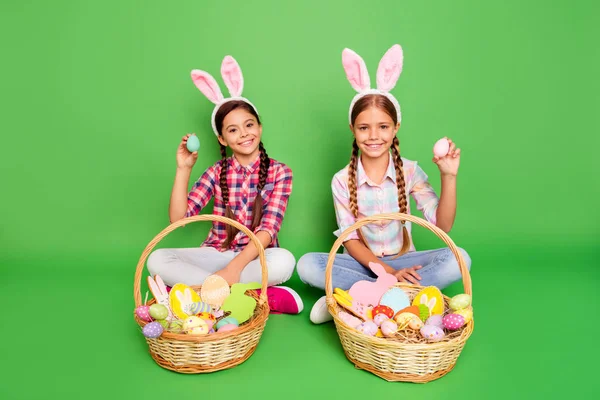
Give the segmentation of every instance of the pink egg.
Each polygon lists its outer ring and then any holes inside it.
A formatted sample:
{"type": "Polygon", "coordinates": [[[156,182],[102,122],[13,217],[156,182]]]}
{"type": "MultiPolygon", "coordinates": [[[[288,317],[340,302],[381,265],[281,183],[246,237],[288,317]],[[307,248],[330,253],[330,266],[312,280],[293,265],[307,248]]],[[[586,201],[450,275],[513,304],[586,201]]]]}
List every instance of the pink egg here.
{"type": "Polygon", "coordinates": [[[442,138],[436,142],[433,148],[433,152],[436,157],[443,157],[447,155],[450,147],[448,140],[444,138],[442,138]]]}
{"type": "Polygon", "coordinates": [[[378,314],[374,317],[373,322],[379,327],[381,327],[383,322],[384,322],[390,319],[389,318],[387,315],[383,314],[378,314]]]}
{"type": "Polygon", "coordinates": [[[149,313],[149,306],[145,305],[143,305],[136,308],[135,311],[136,316],[144,321],[149,322],[153,321],[149,313]]]}
{"type": "Polygon", "coordinates": [[[452,313],[454,314],[449,314],[444,317],[443,320],[443,324],[446,329],[451,330],[456,330],[460,328],[465,324],[465,320],[463,316],[459,314],[456,314],[452,313]]]}
{"type": "Polygon", "coordinates": [[[239,327],[233,324],[228,324],[221,326],[218,330],[218,332],[229,332],[234,330],[238,328],[239,327]]]}

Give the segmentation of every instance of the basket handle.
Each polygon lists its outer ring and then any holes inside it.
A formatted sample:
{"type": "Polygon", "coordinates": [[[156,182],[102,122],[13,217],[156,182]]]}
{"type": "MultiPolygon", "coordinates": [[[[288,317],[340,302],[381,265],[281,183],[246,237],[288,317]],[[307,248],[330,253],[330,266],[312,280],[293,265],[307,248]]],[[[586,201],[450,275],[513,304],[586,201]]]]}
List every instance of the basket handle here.
{"type": "Polygon", "coordinates": [[[141,288],[141,279],[146,260],[154,248],[164,237],[177,228],[193,222],[202,221],[216,221],[231,225],[238,229],[247,235],[258,250],[259,259],[261,266],[262,277],[260,298],[261,304],[267,301],[266,293],[268,281],[268,273],[264,248],[258,238],[245,226],[236,221],[226,217],[208,214],[203,214],[181,219],[173,223],[168,226],[156,236],[152,240],[146,247],[141,256],[137,265],[134,280],[134,298],[136,307],[142,305],[141,288]]]}
{"type": "Polygon", "coordinates": [[[325,285],[327,301],[330,305],[336,301],[333,300],[332,273],[333,265],[337,251],[347,237],[354,231],[373,222],[384,221],[392,221],[396,220],[403,221],[410,221],[430,230],[447,244],[457,259],[462,277],[464,290],[466,294],[472,295],[472,286],[470,274],[462,255],[450,237],[438,227],[423,219],[412,215],[400,213],[387,213],[370,216],[360,219],[344,231],[335,242],[329,254],[328,260],[325,273],[325,285]]]}

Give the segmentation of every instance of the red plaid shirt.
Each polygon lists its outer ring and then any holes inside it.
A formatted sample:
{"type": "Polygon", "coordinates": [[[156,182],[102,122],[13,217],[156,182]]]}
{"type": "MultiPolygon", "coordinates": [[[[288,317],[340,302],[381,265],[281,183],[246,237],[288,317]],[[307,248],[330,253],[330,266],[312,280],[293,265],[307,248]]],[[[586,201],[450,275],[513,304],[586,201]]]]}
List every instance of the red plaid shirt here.
{"type": "MultiPolygon", "coordinates": [[[[260,223],[254,232],[265,231],[271,235],[272,240],[268,247],[279,247],[277,235],[280,229],[292,189],[292,170],[284,164],[271,159],[266,181],[262,191],[263,203],[263,215],[260,223]]],[[[252,224],[253,207],[259,181],[260,157],[246,167],[242,166],[234,156],[227,159],[228,165],[226,178],[229,190],[229,203],[236,220],[250,229],[252,224]]],[[[220,186],[221,161],[219,161],[205,171],[194,185],[188,196],[188,206],[186,217],[196,215],[203,209],[213,196],[215,197],[213,215],[225,216],[225,207],[220,186]]],[[[222,249],[222,245],[226,239],[226,224],[215,221],[203,245],[213,247],[223,251],[229,249],[222,249]]],[[[229,250],[240,251],[249,243],[249,238],[243,232],[239,232],[232,242],[229,250]]]]}

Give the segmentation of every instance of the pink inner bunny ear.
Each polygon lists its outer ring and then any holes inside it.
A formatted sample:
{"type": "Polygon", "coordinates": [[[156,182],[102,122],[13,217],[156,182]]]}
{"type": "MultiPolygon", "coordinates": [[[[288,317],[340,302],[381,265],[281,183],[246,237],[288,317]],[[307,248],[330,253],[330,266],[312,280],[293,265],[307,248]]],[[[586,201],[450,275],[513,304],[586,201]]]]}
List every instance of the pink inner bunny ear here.
{"type": "Polygon", "coordinates": [[[367,68],[363,59],[355,52],[349,49],[344,49],[342,53],[342,62],[347,78],[354,89],[358,92],[362,92],[370,89],[370,79],[367,68]]]}
{"type": "Polygon", "coordinates": [[[396,44],[387,51],[379,63],[377,74],[377,88],[382,91],[388,92],[393,89],[401,73],[403,65],[403,52],[401,47],[397,44],[396,44]]]}
{"type": "Polygon", "coordinates": [[[223,96],[217,82],[211,75],[204,71],[198,70],[193,70],[191,73],[191,77],[193,81],[196,86],[209,100],[215,104],[218,104],[222,99],[223,101],[223,96]]]}
{"type": "Polygon", "coordinates": [[[242,93],[244,84],[243,77],[240,66],[234,58],[230,56],[226,56],[222,62],[221,71],[222,76],[225,83],[232,97],[240,97],[242,93]]]}

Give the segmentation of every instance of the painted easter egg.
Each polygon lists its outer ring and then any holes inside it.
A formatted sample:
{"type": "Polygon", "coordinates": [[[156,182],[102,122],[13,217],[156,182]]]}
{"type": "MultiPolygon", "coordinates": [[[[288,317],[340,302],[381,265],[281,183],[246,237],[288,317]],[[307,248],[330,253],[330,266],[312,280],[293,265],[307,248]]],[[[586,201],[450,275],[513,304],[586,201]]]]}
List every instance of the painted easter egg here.
{"type": "Polygon", "coordinates": [[[162,319],[160,320],[156,320],[156,322],[157,322],[162,326],[164,330],[168,330],[168,329],[170,325],[169,321],[166,320],[166,319],[162,319]]]}
{"type": "Polygon", "coordinates": [[[167,329],[169,332],[176,333],[182,333],[184,332],[183,325],[183,321],[179,320],[172,320],[169,325],[167,329]]]}
{"type": "Polygon", "coordinates": [[[156,320],[162,320],[168,317],[168,311],[167,307],[162,304],[152,304],[149,309],[149,312],[150,316],[156,320]]]}
{"type": "Polygon", "coordinates": [[[375,336],[379,328],[377,326],[373,321],[368,321],[364,322],[356,328],[359,331],[367,335],[371,336],[375,336]]]}
{"type": "Polygon", "coordinates": [[[221,307],[224,301],[230,294],[230,287],[226,280],[222,277],[218,275],[211,275],[204,281],[201,287],[200,294],[202,301],[209,304],[214,307],[221,307]]]}
{"type": "Polygon", "coordinates": [[[380,301],[380,305],[387,306],[393,310],[395,314],[402,309],[407,307],[410,305],[410,301],[406,293],[401,289],[397,287],[394,287],[385,292],[380,301]]]}
{"type": "Polygon", "coordinates": [[[418,317],[417,316],[413,316],[409,323],[409,328],[414,330],[418,330],[422,328],[424,325],[423,321],[418,317]]]}
{"type": "Polygon", "coordinates": [[[378,314],[374,317],[373,321],[377,326],[381,327],[381,324],[385,321],[391,319],[386,316],[388,315],[382,314],[378,314]]]}
{"type": "Polygon", "coordinates": [[[209,331],[206,325],[204,326],[197,326],[192,328],[187,331],[187,334],[196,335],[204,335],[208,334],[209,331]]]}
{"type": "Polygon", "coordinates": [[[217,330],[219,333],[224,332],[229,332],[238,329],[238,326],[234,324],[226,324],[224,325],[223,325],[217,330]]]}
{"type": "Polygon", "coordinates": [[[450,146],[449,142],[446,138],[442,138],[435,143],[433,147],[433,152],[436,157],[443,157],[447,155],[449,151],[450,146]]]}
{"type": "Polygon", "coordinates": [[[456,311],[457,310],[463,309],[469,307],[471,304],[471,296],[467,294],[460,294],[455,296],[450,300],[449,305],[451,309],[456,311]]]}
{"type": "Polygon", "coordinates": [[[142,320],[147,322],[151,322],[153,320],[152,319],[149,313],[149,306],[145,305],[141,305],[143,306],[138,306],[135,310],[135,312],[136,316],[142,320]]]}
{"type": "Polygon", "coordinates": [[[443,326],[443,316],[441,315],[432,315],[426,320],[425,324],[427,325],[431,325],[436,326],[442,328],[443,326]]]}
{"type": "Polygon", "coordinates": [[[187,305],[186,306],[184,311],[189,315],[195,315],[197,314],[206,312],[207,313],[212,313],[212,307],[208,304],[201,301],[197,302],[191,303],[187,305]]]}
{"type": "Polygon", "coordinates": [[[214,322],[216,321],[216,319],[212,313],[208,312],[202,312],[196,315],[198,317],[203,319],[207,321],[210,320],[214,322]]]}
{"type": "Polygon", "coordinates": [[[217,330],[222,326],[229,324],[233,324],[234,325],[239,326],[239,324],[236,318],[229,316],[227,317],[226,317],[217,322],[216,325],[217,330]]]}
{"type": "Polygon", "coordinates": [[[430,310],[426,305],[422,304],[420,305],[419,306],[419,316],[422,321],[425,321],[429,318],[430,314],[430,310]]]}
{"type": "Polygon", "coordinates": [[[461,328],[465,323],[465,318],[461,315],[452,313],[447,315],[443,318],[443,324],[446,329],[451,330],[457,330],[461,328]]]}
{"type": "Polygon", "coordinates": [[[430,286],[423,289],[417,294],[413,300],[412,305],[416,306],[425,305],[430,309],[430,315],[437,314],[443,314],[444,310],[444,304],[443,297],[441,292],[436,286],[430,286]]]}
{"type": "Polygon", "coordinates": [[[381,330],[382,334],[386,337],[394,337],[398,329],[398,325],[393,321],[391,320],[387,320],[383,322],[381,326],[381,330]]]}
{"type": "Polygon", "coordinates": [[[386,315],[388,319],[389,319],[393,318],[394,314],[394,310],[389,307],[385,305],[378,305],[372,309],[372,313],[373,317],[375,317],[380,314],[386,315]]]}
{"type": "Polygon", "coordinates": [[[417,317],[414,314],[410,313],[400,313],[395,316],[395,320],[398,326],[399,331],[400,330],[404,329],[409,326],[410,323],[412,319],[417,317]]]}
{"type": "Polygon", "coordinates": [[[200,296],[190,287],[184,284],[179,283],[174,285],[169,293],[169,302],[173,313],[178,319],[185,320],[189,315],[185,310],[188,306],[188,305],[196,302],[201,301],[200,296]]]}
{"type": "Polygon", "coordinates": [[[164,329],[162,325],[158,322],[151,322],[143,327],[143,335],[148,338],[157,338],[163,333],[164,329]]]}
{"type": "Polygon", "coordinates": [[[194,316],[188,316],[183,322],[183,329],[187,332],[191,331],[193,329],[198,327],[204,329],[207,333],[209,329],[205,321],[198,317],[194,316]]]}
{"type": "Polygon", "coordinates": [[[463,316],[463,317],[465,320],[465,324],[469,323],[473,318],[473,312],[471,307],[467,307],[469,308],[464,308],[453,312],[456,314],[463,316]]]}
{"type": "Polygon", "coordinates": [[[345,311],[338,311],[338,317],[345,323],[352,328],[355,328],[359,326],[362,322],[363,321],[356,317],[345,311]]]}
{"type": "Polygon", "coordinates": [[[401,310],[400,310],[395,314],[397,315],[402,313],[409,312],[417,316],[418,317],[420,317],[420,311],[418,306],[411,306],[413,305],[406,307],[401,310]]]}
{"type": "Polygon", "coordinates": [[[442,328],[439,327],[434,325],[425,325],[421,328],[420,332],[423,337],[429,341],[433,342],[437,342],[441,340],[445,337],[445,334],[442,328]]]}
{"type": "Polygon", "coordinates": [[[198,150],[200,146],[199,138],[194,134],[192,134],[187,140],[186,146],[189,151],[193,153],[193,152],[198,151],[198,150]]]}

